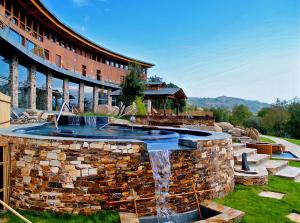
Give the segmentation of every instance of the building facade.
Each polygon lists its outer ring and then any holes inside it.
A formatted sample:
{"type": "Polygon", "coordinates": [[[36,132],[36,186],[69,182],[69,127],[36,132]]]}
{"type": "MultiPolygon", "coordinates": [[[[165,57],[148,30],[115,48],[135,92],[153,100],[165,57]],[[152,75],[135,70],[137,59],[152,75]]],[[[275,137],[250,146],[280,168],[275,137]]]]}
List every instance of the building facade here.
{"type": "Polygon", "coordinates": [[[112,51],[98,45],[77,33],[61,22],[38,0],[0,0],[0,91],[11,96],[12,108],[25,108],[47,110],[52,110],[58,107],[64,101],[83,110],[95,110],[98,104],[108,103],[109,92],[119,89],[120,85],[128,71],[128,67],[130,63],[135,63],[141,66],[143,70],[143,74],[146,78],[147,74],[147,70],[153,66],[152,64],[131,58],[112,51]]]}

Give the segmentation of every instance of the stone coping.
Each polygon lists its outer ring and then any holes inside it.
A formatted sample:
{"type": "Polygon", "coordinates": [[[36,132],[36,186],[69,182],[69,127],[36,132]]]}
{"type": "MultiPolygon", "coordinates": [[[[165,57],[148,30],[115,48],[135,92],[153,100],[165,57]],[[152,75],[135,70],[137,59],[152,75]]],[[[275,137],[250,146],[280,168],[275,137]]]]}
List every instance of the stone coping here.
{"type": "MultiPolygon", "coordinates": [[[[53,140],[72,141],[76,141],[99,142],[103,141],[108,142],[106,141],[113,142],[127,142],[144,143],[140,140],[130,139],[101,139],[81,138],[67,137],[47,136],[33,135],[14,132],[14,130],[21,128],[26,128],[37,127],[43,125],[48,124],[48,121],[43,123],[34,123],[19,125],[14,125],[8,128],[4,129],[0,129],[0,135],[6,136],[35,139],[40,140],[53,140]]],[[[166,127],[162,126],[155,126],[139,125],[133,124],[135,125],[122,125],[124,126],[149,129],[154,129],[174,131],[176,132],[181,131],[186,131],[191,134],[204,133],[208,136],[199,136],[193,137],[189,139],[180,139],[180,144],[184,145],[189,147],[196,148],[196,142],[199,141],[222,140],[227,139],[231,139],[230,134],[217,132],[198,130],[193,130],[185,128],[166,127]]]]}
{"type": "Polygon", "coordinates": [[[204,220],[193,222],[196,223],[205,223],[212,222],[210,223],[217,222],[222,222],[226,223],[235,222],[240,222],[244,216],[245,214],[244,212],[237,210],[221,204],[211,201],[208,200],[201,203],[201,205],[203,205],[205,207],[215,211],[219,212],[221,213],[213,217],[204,220]]]}

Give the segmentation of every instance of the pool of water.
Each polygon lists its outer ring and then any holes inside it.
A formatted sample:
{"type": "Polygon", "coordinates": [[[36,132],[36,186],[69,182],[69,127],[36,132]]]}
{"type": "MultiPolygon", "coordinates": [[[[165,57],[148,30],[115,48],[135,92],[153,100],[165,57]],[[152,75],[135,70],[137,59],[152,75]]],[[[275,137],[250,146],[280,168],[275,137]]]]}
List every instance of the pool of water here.
{"type": "Polygon", "coordinates": [[[290,152],[284,152],[280,154],[272,154],[272,157],[281,158],[299,158],[292,153],[290,152]]]}

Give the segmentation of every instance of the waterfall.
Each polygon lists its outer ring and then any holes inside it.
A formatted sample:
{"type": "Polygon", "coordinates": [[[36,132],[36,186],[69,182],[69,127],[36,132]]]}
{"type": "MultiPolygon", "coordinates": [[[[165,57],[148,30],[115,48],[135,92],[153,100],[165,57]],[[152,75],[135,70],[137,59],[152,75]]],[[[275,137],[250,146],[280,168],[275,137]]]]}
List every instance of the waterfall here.
{"type": "Polygon", "coordinates": [[[168,204],[169,189],[170,185],[171,169],[170,156],[171,152],[168,150],[161,150],[159,151],[151,151],[149,152],[153,175],[155,182],[156,207],[157,213],[157,218],[159,223],[171,223],[180,222],[179,216],[175,212],[171,210],[168,204]]]}
{"type": "Polygon", "coordinates": [[[80,125],[81,120],[81,116],[68,116],[68,124],[71,125],[80,125]]]}
{"type": "Polygon", "coordinates": [[[97,117],[93,116],[84,116],[85,126],[94,127],[97,125],[97,117]]]}

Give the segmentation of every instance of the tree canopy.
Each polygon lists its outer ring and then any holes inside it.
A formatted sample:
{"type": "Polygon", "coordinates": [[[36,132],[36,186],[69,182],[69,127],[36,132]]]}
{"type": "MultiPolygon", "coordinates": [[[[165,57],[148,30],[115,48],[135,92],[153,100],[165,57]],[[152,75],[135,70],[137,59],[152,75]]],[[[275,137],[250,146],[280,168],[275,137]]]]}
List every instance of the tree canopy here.
{"type": "Polygon", "coordinates": [[[120,96],[119,100],[124,103],[120,110],[120,113],[122,113],[123,109],[130,105],[135,101],[137,97],[141,97],[142,98],[144,93],[145,85],[146,84],[142,77],[142,69],[139,65],[135,64],[130,64],[129,67],[129,72],[126,76],[124,81],[121,85],[122,93],[120,96]]]}

